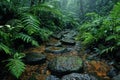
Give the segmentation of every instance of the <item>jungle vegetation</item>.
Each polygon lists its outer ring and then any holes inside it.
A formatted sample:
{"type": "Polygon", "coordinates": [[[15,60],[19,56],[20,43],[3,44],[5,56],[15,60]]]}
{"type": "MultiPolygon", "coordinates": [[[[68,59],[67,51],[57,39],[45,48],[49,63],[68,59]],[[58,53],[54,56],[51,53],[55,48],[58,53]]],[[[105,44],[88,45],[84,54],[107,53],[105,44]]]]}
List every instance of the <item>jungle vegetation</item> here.
{"type": "Polygon", "coordinates": [[[77,5],[73,5],[71,0],[41,0],[1,0],[0,3],[0,53],[5,55],[6,56],[4,60],[1,60],[6,63],[6,66],[9,71],[13,75],[17,78],[21,75],[25,68],[25,64],[23,63],[22,59],[25,55],[21,52],[25,49],[31,47],[36,47],[47,41],[54,31],[58,30],[62,30],[66,28],[74,28],[78,29],[79,33],[77,37],[76,35],[76,40],[79,40],[85,48],[88,48],[95,52],[95,54],[104,55],[115,55],[120,49],[120,4],[119,0],[74,0],[78,3],[77,5]],[[66,6],[62,6],[63,2],[66,6]]]}

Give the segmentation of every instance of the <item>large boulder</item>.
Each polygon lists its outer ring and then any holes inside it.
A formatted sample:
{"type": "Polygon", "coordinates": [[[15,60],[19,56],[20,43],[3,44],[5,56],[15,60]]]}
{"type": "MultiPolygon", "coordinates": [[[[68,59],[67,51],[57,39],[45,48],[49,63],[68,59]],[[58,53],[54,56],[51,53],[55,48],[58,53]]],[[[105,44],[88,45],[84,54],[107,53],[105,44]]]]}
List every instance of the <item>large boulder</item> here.
{"type": "Polygon", "coordinates": [[[48,66],[51,71],[59,73],[63,73],[66,72],[64,73],[68,72],[67,73],[75,71],[76,72],[82,71],[81,70],[83,66],[83,62],[81,58],[77,56],[60,56],[55,58],[49,63],[49,65],[48,66]]]}
{"type": "Polygon", "coordinates": [[[46,56],[41,53],[31,52],[32,53],[27,53],[25,58],[25,62],[28,64],[40,64],[45,62],[46,58],[46,56]]]}
{"type": "Polygon", "coordinates": [[[73,73],[63,76],[61,80],[99,80],[97,79],[93,76],[86,74],[73,73]]]}

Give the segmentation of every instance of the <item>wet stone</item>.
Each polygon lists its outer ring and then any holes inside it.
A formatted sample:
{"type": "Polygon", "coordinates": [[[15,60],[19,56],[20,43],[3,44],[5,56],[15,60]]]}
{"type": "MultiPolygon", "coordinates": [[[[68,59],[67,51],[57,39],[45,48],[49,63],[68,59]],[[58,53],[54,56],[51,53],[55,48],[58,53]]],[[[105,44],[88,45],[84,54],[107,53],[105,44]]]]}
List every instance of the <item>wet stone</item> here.
{"type": "Polygon", "coordinates": [[[47,47],[45,50],[45,52],[57,54],[65,52],[66,48],[62,47],[58,47],[50,46],[51,47],[47,47]]]}
{"type": "Polygon", "coordinates": [[[63,76],[61,80],[99,80],[94,77],[94,76],[87,74],[82,74],[76,73],[73,73],[63,76]]]}
{"type": "Polygon", "coordinates": [[[61,41],[63,44],[71,45],[75,45],[75,40],[66,38],[62,38],[61,41]]]}
{"type": "Polygon", "coordinates": [[[25,62],[28,64],[40,64],[45,62],[46,58],[46,56],[40,53],[32,52],[31,53],[27,53],[25,58],[25,62]]]}
{"type": "Polygon", "coordinates": [[[116,61],[120,62],[120,49],[115,55],[115,57],[116,61]]]}
{"type": "Polygon", "coordinates": [[[114,77],[113,76],[113,80],[120,80],[120,74],[114,77]]]}
{"type": "Polygon", "coordinates": [[[67,38],[71,38],[70,39],[75,37],[77,33],[76,32],[75,30],[71,30],[73,31],[69,31],[67,34],[63,34],[63,37],[67,38]]]}
{"type": "Polygon", "coordinates": [[[49,65],[48,66],[51,71],[58,73],[63,73],[66,72],[64,73],[75,72],[73,71],[77,72],[80,72],[82,70],[83,64],[82,59],[77,56],[60,56],[55,58],[49,63],[49,65]]]}
{"type": "Polygon", "coordinates": [[[48,43],[45,45],[49,46],[53,46],[58,47],[62,46],[61,42],[59,41],[55,43],[48,43]]]}
{"type": "Polygon", "coordinates": [[[111,79],[112,78],[118,74],[118,70],[116,68],[112,67],[108,73],[108,75],[111,79]]]}
{"type": "Polygon", "coordinates": [[[53,34],[52,37],[58,39],[60,39],[62,36],[62,34],[60,33],[56,34],[53,34]]]}
{"type": "Polygon", "coordinates": [[[51,75],[50,75],[45,79],[48,80],[61,80],[55,76],[51,75]]]}

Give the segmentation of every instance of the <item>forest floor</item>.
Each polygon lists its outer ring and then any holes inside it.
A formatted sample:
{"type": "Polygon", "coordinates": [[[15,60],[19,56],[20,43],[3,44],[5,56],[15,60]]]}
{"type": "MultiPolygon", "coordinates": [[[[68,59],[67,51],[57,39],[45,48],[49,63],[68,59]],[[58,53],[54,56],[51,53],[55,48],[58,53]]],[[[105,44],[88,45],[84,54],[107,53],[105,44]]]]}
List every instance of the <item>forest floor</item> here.
{"type": "MultiPolygon", "coordinates": [[[[59,38],[54,36],[50,38],[48,42],[46,42],[40,46],[36,48],[31,48],[24,51],[24,53],[28,54],[29,53],[33,52],[37,54],[38,53],[40,53],[46,56],[46,61],[44,63],[40,64],[33,64],[35,65],[28,64],[26,65],[26,69],[25,71],[20,78],[20,80],[60,80],[56,78],[55,77],[50,79],[46,79],[51,75],[55,76],[52,74],[53,72],[48,68],[49,61],[50,63],[54,58],[62,56],[78,56],[82,59],[84,67],[83,65],[83,72],[80,72],[80,74],[91,74],[96,77],[98,78],[95,80],[112,80],[112,78],[108,75],[109,73],[114,67],[110,61],[109,63],[109,60],[100,59],[99,56],[96,55],[86,50],[81,46],[79,41],[75,41],[75,42],[71,40],[66,40],[69,42],[62,41],[60,41],[64,39],[59,40],[61,39],[59,38]],[[46,48],[50,47],[51,46],[52,46],[51,50],[57,50],[56,46],[61,46],[68,49],[66,50],[68,51],[56,53],[52,52],[46,52],[46,48]]],[[[64,36],[65,37],[67,36],[68,38],[70,34],[71,35],[70,31],[67,32],[65,29],[63,37],[64,36]]],[[[14,79],[11,75],[7,77],[7,80],[17,80],[15,79],[14,79]]],[[[115,73],[117,72],[113,71],[112,75],[117,74],[115,73]]],[[[73,80],[77,80],[77,79],[71,79],[73,80]]],[[[61,79],[64,80],[68,80],[66,79],[61,79]]],[[[78,80],[82,80],[83,79],[79,79],[78,80]]],[[[72,38],[74,36],[73,34],[72,38]]],[[[54,73],[54,74],[58,74],[56,73],[54,73]]],[[[77,73],[79,73],[78,71],[77,73]]],[[[92,80],[91,78],[90,80],[92,80]]]]}

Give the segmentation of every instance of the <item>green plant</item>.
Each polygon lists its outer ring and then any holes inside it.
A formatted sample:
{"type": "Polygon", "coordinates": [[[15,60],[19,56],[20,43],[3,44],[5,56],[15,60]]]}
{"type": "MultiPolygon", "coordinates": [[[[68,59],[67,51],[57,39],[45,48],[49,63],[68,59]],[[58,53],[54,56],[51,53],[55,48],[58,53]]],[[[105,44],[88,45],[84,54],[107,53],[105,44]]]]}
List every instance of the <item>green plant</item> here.
{"type": "Polygon", "coordinates": [[[10,58],[6,61],[8,61],[8,64],[5,66],[9,68],[8,69],[12,75],[13,75],[17,78],[19,78],[22,73],[23,71],[24,73],[25,68],[25,64],[23,63],[21,57],[22,59],[25,55],[21,53],[15,53],[13,56],[13,58],[10,58]]]}
{"type": "Polygon", "coordinates": [[[0,43],[0,51],[4,51],[6,54],[10,54],[11,52],[10,53],[10,48],[6,45],[2,43],[0,43]]]}
{"type": "Polygon", "coordinates": [[[48,3],[43,3],[45,4],[39,4],[35,6],[31,7],[30,12],[35,15],[37,15],[41,23],[41,26],[42,28],[46,28],[52,31],[59,30],[64,27],[62,18],[63,16],[62,12],[58,9],[57,9],[52,5],[48,3]]]}
{"type": "Polygon", "coordinates": [[[34,38],[39,37],[37,38],[41,38],[41,40],[46,41],[44,40],[48,40],[48,38],[52,33],[53,32],[48,29],[43,27],[41,27],[41,23],[39,19],[37,19],[37,17],[31,14],[27,13],[25,15],[24,13],[21,17],[21,21],[24,27],[25,28],[23,28],[26,33],[27,34],[33,37],[34,38]]]}
{"type": "Polygon", "coordinates": [[[112,10],[108,16],[106,16],[102,17],[96,14],[90,13],[86,15],[91,17],[89,19],[89,20],[83,24],[81,26],[79,29],[80,33],[77,38],[77,39],[82,41],[83,45],[87,47],[87,48],[91,48],[90,47],[95,49],[98,53],[99,51],[99,54],[110,53],[117,52],[115,51],[119,50],[120,44],[120,19],[119,20],[120,14],[119,16],[120,12],[120,3],[117,3],[112,10]]]}
{"type": "Polygon", "coordinates": [[[31,35],[39,31],[40,27],[39,28],[40,24],[40,21],[36,18],[37,17],[33,15],[28,13],[25,13],[21,15],[21,21],[24,27],[24,29],[27,33],[27,34],[31,35]]]}
{"type": "Polygon", "coordinates": [[[39,46],[38,42],[35,40],[30,36],[22,33],[17,33],[19,34],[16,34],[14,39],[20,39],[24,41],[25,42],[30,43],[35,46],[39,46]]]}

